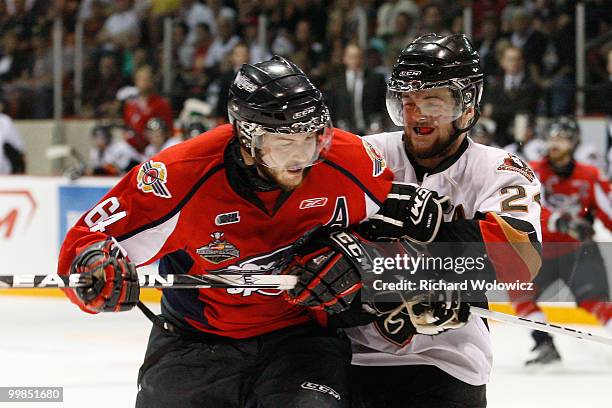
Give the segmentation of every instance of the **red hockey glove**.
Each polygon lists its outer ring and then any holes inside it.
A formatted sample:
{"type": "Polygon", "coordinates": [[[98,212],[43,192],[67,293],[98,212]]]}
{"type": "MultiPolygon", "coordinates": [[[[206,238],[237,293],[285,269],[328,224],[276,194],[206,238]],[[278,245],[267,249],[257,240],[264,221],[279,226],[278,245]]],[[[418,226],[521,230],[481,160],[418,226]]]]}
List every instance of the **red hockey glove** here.
{"type": "Polygon", "coordinates": [[[71,265],[70,274],[80,274],[79,281],[86,286],[76,288],[75,292],[87,307],[98,312],[114,312],[131,310],[139,300],[140,289],[138,276],[136,272],[135,265],[124,256],[116,242],[111,238],[92,244],[79,253],[71,265]]]}
{"type": "Polygon", "coordinates": [[[418,244],[427,244],[433,241],[436,236],[443,218],[444,213],[451,209],[450,197],[440,196],[435,192],[421,187],[416,184],[407,184],[394,182],[392,188],[379,212],[360,225],[360,233],[369,240],[374,241],[380,238],[404,238],[418,244]]]}
{"type": "Polygon", "coordinates": [[[295,288],[284,293],[285,297],[289,302],[317,309],[322,309],[329,313],[338,313],[348,309],[362,286],[360,272],[371,270],[372,263],[364,248],[362,239],[353,233],[343,230],[334,230],[326,238],[316,239],[293,260],[283,273],[296,275],[300,278],[295,288]]]}

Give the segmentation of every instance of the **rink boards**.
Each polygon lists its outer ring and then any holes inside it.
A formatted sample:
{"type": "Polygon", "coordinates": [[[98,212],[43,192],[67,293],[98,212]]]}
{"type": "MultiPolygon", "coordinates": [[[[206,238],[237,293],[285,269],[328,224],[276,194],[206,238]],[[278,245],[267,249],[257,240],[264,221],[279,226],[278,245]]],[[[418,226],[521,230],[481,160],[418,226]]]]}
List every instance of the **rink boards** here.
{"type": "MultiPolygon", "coordinates": [[[[116,183],[117,179],[111,178],[83,178],[73,182],[61,177],[0,176],[0,260],[0,274],[55,274],[60,245],[67,231],[86,210],[90,209],[116,183]]],[[[552,322],[566,323],[596,324],[595,318],[569,304],[550,304],[544,310],[552,322]]],[[[36,290],[21,289],[17,290],[0,290],[1,295],[63,296],[59,290],[36,290]]],[[[145,289],[141,296],[143,300],[154,302],[160,299],[160,291],[145,289]]],[[[496,310],[508,313],[512,313],[512,308],[507,304],[500,303],[491,306],[496,310]]],[[[608,231],[599,230],[599,239],[607,242],[611,241],[608,231]]],[[[607,259],[609,281],[612,281],[612,259],[607,259]]],[[[155,271],[153,265],[148,271],[155,271]]]]}

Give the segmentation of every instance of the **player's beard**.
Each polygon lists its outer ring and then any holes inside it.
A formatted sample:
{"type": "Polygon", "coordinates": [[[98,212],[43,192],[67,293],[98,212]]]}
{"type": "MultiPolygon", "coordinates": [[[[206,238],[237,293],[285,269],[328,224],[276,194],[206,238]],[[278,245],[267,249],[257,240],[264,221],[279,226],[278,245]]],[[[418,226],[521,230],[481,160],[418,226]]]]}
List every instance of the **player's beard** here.
{"type": "Polygon", "coordinates": [[[406,126],[404,130],[404,144],[407,152],[417,159],[429,159],[437,157],[443,157],[451,148],[456,139],[452,125],[448,125],[450,128],[441,129],[440,127],[434,127],[432,132],[426,135],[416,133],[415,128],[406,126]],[[442,137],[442,130],[446,135],[442,137]]]}
{"type": "Polygon", "coordinates": [[[283,191],[290,191],[299,187],[303,182],[309,168],[301,169],[297,171],[279,170],[269,168],[258,164],[257,168],[260,174],[266,179],[279,186],[283,191]]]}

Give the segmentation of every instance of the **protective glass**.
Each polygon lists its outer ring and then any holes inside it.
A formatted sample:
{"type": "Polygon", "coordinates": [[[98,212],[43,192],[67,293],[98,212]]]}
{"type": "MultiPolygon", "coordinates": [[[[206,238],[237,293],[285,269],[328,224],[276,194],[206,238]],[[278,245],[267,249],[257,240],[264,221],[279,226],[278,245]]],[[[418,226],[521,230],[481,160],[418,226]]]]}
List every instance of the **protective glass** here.
{"type": "Polygon", "coordinates": [[[317,130],[309,132],[289,133],[281,133],[264,131],[252,134],[251,145],[252,155],[258,163],[272,169],[279,170],[299,170],[313,165],[324,159],[331,145],[333,132],[331,123],[327,122],[324,126],[317,130]]]}
{"type": "Polygon", "coordinates": [[[457,119],[463,114],[464,108],[461,102],[461,92],[457,90],[447,87],[441,87],[410,91],[400,91],[388,90],[386,100],[388,112],[393,122],[398,126],[412,126],[425,123],[429,126],[435,127],[436,126],[451,123],[457,119]]]}

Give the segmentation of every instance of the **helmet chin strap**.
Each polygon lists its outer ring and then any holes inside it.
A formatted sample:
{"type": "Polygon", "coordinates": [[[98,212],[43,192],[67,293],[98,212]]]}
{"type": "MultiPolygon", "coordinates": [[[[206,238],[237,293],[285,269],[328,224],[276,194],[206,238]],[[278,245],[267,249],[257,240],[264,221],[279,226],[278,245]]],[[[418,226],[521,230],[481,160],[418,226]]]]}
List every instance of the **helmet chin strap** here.
{"type": "Polygon", "coordinates": [[[474,108],[474,116],[472,120],[470,122],[467,127],[463,128],[459,128],[457,125],[459,119],[457,119],[452,122],[453,130],[453,134],[451,137],[452,142],[451,143],[455,141],[461,134],[467,132],[473,128],[478,121],[480,117],[480,113],[478,108],[474,108]]]}

